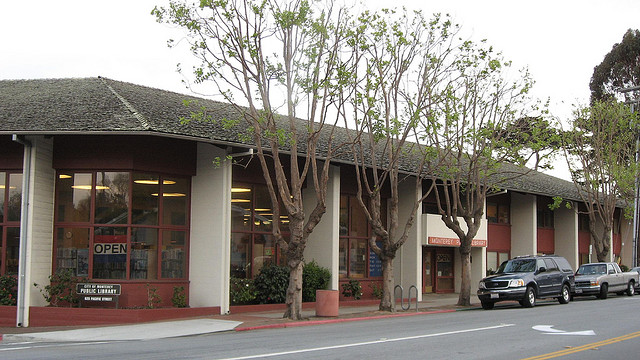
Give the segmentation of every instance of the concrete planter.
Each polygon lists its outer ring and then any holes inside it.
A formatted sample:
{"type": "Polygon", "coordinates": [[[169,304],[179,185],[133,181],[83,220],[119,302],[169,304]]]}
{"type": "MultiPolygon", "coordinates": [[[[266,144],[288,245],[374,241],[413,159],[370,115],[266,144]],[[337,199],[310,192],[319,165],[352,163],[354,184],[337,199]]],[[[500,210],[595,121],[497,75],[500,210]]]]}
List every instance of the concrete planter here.
{"type": "Polygon", "coordinates": [[[321,317],[337,317],[339,313],[339,294],[338,290],[316,290],[316,316],[321,317]]]}

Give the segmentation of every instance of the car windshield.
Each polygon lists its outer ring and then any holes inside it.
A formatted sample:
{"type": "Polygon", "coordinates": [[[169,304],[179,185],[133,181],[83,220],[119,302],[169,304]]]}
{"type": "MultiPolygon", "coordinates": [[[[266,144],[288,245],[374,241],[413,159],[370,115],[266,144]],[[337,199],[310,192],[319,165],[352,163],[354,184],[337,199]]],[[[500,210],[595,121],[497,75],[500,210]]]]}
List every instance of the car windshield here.
{"type": "Polygon", "coordinates": [[[525,272],[533,272],[536,267],[536,259],[513,259],[506,262],[502,263],[500,267],[498,268],[497,273],[525,272]]]}
{"type": "Polygon", "coordinates": [[[581,275],[598,275],[605,274],[607,273],[606,269],[606,265],[602,264],[599,264],[595,265],[581,265],[578,269],[576,273],[576,274],[581,275]]]}

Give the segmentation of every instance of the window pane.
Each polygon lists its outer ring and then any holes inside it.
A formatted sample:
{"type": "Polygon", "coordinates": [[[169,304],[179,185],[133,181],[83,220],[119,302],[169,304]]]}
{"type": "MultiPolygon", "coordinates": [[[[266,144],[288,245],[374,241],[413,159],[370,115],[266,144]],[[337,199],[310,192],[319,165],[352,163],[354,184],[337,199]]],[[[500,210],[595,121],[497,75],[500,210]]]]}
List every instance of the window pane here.
{"type": "Polygon", "coordinates": [[[340,236],[348,236],[348,215],[349,217],[348,208],[348,197],[344,195],[340,195],[340,205],[339,226],[340,236]]]}
{"type": "Polygon", "coordinates": [[[57,234],[56,243],[56,271],[71,270],[75,276],[84,277],[88,276],[89,272],[89,228],[58,228],[56,234],[57,234]]]}
{"type": "Polygon", "coordinates": [[[157,271],[158,265],[157,261],[158,255],[157,247],[158,239],[158,229],[142,228],[132,228],[130,263],[130,279],[157,279],[157,271]]]}
{"type": "Polygon", "coordinates": [[[7,248],[6,246],[6,264],[5,275],[14,275],[18,273],[19,251],[19,246],[20,228],[16,227],[10,227],[5,229],[7,234],[6,239],[7,248]]]}
{"type": "Polygon", "coordinates": [[[270,232],[272,229],[273,213],[271,200],[268,191],[267,187],[263,185],[253,187],[255,191],[255,198],[254,219],[255,231],[270,232]]]}
{"type": "Polygon", "coordinates": [[[267,265],[275,264],[275,258],[276,260],[275,251],[275,242],[272,235],[257,234],[254,239],[252,255],[253,256],[251,265],[253,278],[254,277],[259,274],[260,270],[267,265]]]}
{"type": "Polygon", "coordinates": [[[20,221],[22,194],[22,174],[9,174],[9,187],[7,213],[7,221],[20,221]]]}
{"type": "Polygon", "coordinates": [[[367,240],[361,239],[350,239],[349,266],[349,277],[354,278],[362,278],[365,276],[366,268],[366,262],[368,253],[367,250],[367,240]]]}
{"type": "Polygon", "coordinates": [[[127,237],[127,229],[123,227],[99,227],[95,229],[93,251],[93,278],[102,279],[126,279],[127,237]]]}
{"type": "Polygon", "coordinates": [[[497,205],[494,203],[487,203],[487,221],[490,223],[494,223],[498,222],[497,205]]]}
{"type": "Polygon", "coordinates": [[[510,223],[510,207],[507,205],[500,205],[499,207],[498,222],[506,224],[510,223]]]}
{"type": "Polygon", "coordinates": [[[187,225],[187,212],[189,189],[189,182],[187,179],[173,178],[164,178],[162,187],[163,195],[163,225],[187,225]]]}
{"type": "Polygon", "coordinates": [[[182,278],[186,277],[186,258],[185,253],[186,237],[186,233],[181,231],[163,231],[162,250],[162,278],[182,278]]]}
{"type": "Polygon", "coordinates": [[[159,179],[159,175],[139,174],[133,173],[132,196],[132,224],[157,225],[158,223],[158,195],[160,191],[159,179]]]}
{"type": "MultiPolygon", "coordinates": [[[[6,173],[4,172],[0,172],[0,222],[4,222],[4,207],[6,188],[6,173]]],[[[0,230],[1,232],[1,227],[0,230]]]]}
{"type": "Polygon", "coordinates": [[[126,224],[128,220],[129,192],[129,173],[123,172],[98,172],[96,179],[96,198],[95,223],[102,224],[126,224]]]}
{"type": "Polygon", "coordinates": [[[88,222],[90,218],[92,175],[89,173],[59,173],[56,181],[57,217],[57,221],[62,222],[88,222]]]}
{"type": "Polygon", "coordinates": [[[348,241],[347,239],[340,239],[339,242],[339,277],[342,278],[347,277],[347,255],[348,251],[347,247],[348,241]]]}
{"type": "Polygon", "coordinates": [[[231,212],[232,218],[232,231],[251,231],[252,227],[252,220],[251,216],[253,207],[252,200],[253,192],[251,186],[244,184],[240,184],[234,183],[232,189],[231,212]]]}
{"type": "Polygon", "coordinates": [[[251,244],[251,234],[247,233],[233,233],[231,241],[231,277],[240,278],[250,278],[250,270],[249,263],[251,244]]]}
{"type": "Polygon", "coordinates": [[[505,261],[507,261],[509,258],[509,254],[507,253],[499,253],[498,256],[498,265],[505,261]]]}
{"type": "Polygon", "coordinates": [[[360,205],[355,197],[350,197],[349,202],[350,215],[350,219],[349,236],[363,237],[367,237],[368,233],[368,222],[364,213],[360,205]]]}

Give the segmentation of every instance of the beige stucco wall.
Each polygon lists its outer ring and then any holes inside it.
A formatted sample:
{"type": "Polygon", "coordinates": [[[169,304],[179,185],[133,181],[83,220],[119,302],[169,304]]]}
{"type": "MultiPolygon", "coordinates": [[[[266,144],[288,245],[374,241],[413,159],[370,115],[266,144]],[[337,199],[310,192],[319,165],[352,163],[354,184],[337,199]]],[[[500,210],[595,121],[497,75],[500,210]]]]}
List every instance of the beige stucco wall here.
{"type": "MultiPolygon", "coordinates": [[[[403,297],[408,297],[409,288],[413,285],[418,289],[418,301],[422,301],[422,248],[420,240],[420,236],[422,227],[422,208],[420,203],[418,207],[413,225],[409,231],[408,237],[405,243],[399,250],[393,263],[394,269],[394,277],[395,285],[401,285],[404,290],[403,297]]],[[[403,231],[414,205],[422,194],[416,194],[415,183],[412,178],[411,180],[402,182],[398,184],[399,195],[398,228],[399,234],[403,231]]]]}
{"type": "Polygon", "coordinates": [[[578,215],[575,209],[577,205],[573,202],[570,209],[563,205],[554,211],[555,237],[555,254],[560,255],[566,258],[574,270],[577,269],[579,263],[578,242],[578,215]]]}
{"type": "Polygon", "coordinates": [[[512,258],[517,256],[535,254],[537,253],[537,204],[535,195],[527,195],[515,192],[511,192],[511,256],[512,258]]]}

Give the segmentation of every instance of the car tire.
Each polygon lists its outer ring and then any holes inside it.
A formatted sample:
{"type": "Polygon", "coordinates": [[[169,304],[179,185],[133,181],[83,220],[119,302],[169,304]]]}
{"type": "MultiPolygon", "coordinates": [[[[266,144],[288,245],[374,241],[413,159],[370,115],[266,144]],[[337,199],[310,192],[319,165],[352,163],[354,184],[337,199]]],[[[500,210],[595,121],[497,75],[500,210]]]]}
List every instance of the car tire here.
{"type": "Polygon", "coordinates": [[[535,306],[536,298],[535,290],[532,286],[528,286],[525,292],[525,295],[523,300],[522,301],[522,306],[526,308],[530,308],[535,306]]]}
{"type": "Polygon", "coordinates": [[[559,303],[562,304],[567,304],[570,302],[571,298],[569,286],[568,287],[565,283],[562,287],[561,292],[561,296],[559,297],[558,298],[559,303]]]}
{"type": "Polygon", "coordinates": [[[627,287],[626,294],[629,296],[633,296],[635,293],[635,284],[633,280],[630,280],[627,287]]]}
{"type": "Polygon", "coordinates": [[[596,296],[600,299],[607,299],[608,295],[608,285],[606,284],[602,284],[600,288],[600,293],[596,296]]]}
{"type": "Polygon", "coordinates": [[[482,301],[481,304],[483,309],[486,310],[490,310],[494,308],[495,303],[491,301],[482,301]]]}

